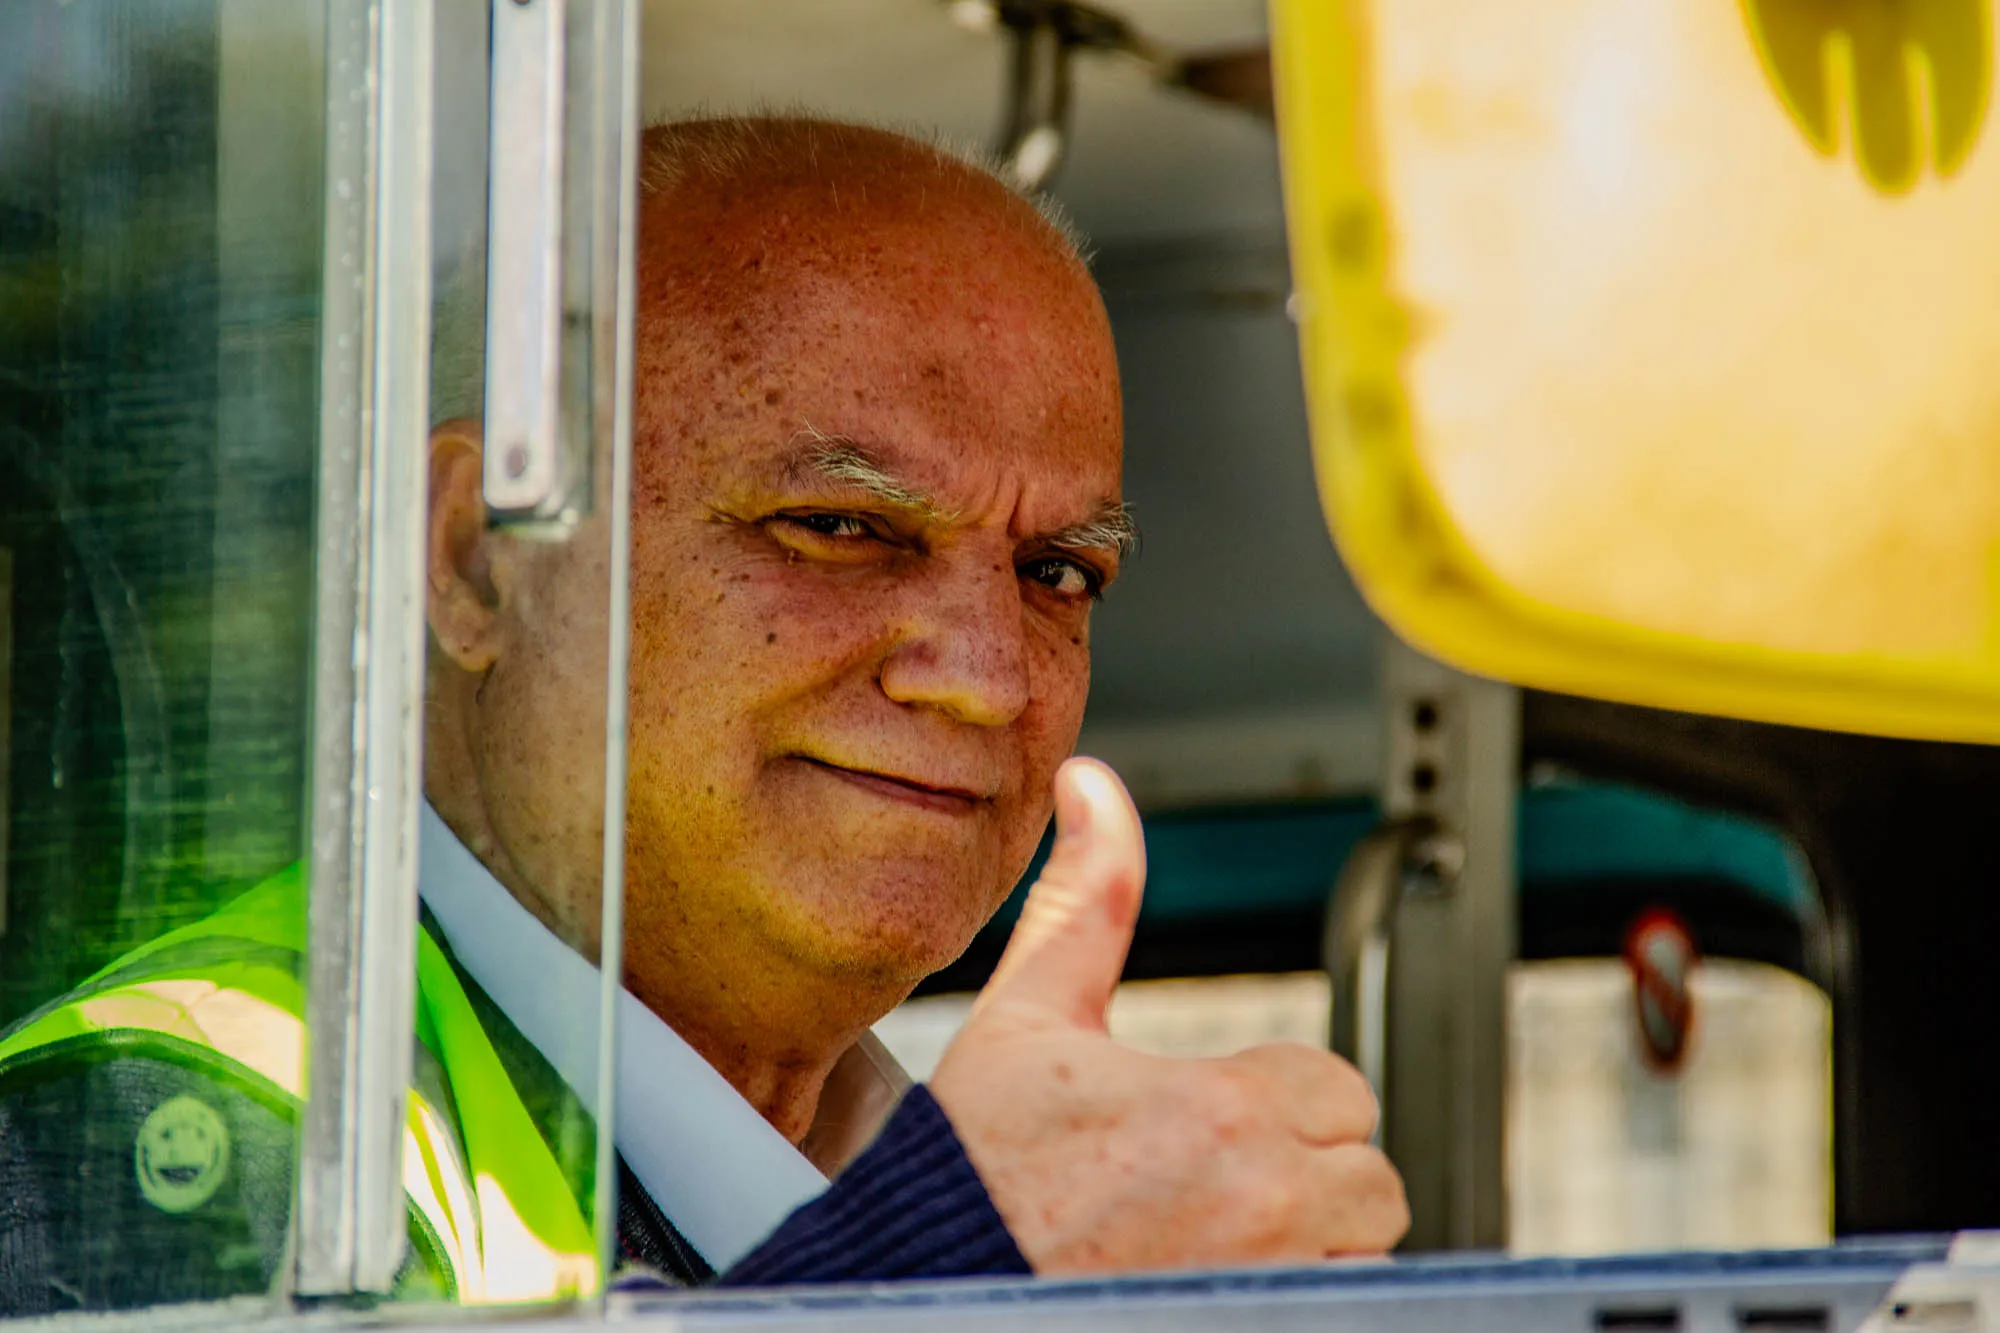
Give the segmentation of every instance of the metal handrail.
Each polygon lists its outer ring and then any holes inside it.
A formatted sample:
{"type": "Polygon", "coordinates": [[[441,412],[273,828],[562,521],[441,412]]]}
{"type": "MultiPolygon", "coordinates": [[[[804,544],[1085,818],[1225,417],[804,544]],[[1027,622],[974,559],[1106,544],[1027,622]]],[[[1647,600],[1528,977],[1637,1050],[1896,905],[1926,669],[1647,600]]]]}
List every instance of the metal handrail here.
{"type": "Polygon", "coordinates": [[[1322,943],[1323,965],[1332,983],[1331,1048],[1353,1062],[1381,1098],[1388,1080],[1388,1018],[1391,947],[1396,914],[1406,879],[1416,867],[1419,851],[1436,836],[1436,822],[1427,816],[1385,821],[1356,844],[1340,870],[1329,903],[1322,943]]]}

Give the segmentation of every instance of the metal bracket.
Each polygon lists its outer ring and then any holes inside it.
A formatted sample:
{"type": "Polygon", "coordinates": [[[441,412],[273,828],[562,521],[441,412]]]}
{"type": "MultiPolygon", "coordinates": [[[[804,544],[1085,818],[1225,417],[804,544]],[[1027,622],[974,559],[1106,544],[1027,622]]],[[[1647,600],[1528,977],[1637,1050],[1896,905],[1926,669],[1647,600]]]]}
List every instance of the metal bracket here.
{"type": "Polygon", "coordinates": [[[1515,809],[1519,747],[1519,693],[1508,686],[1463,675],[1392,641],[1383,660],[1383,695],[1387,732],[1382,827],[1358,848],[1343,871],[1329,913],[1325,956],[1334,987],[1333,1044],[1369,1077],[1383,1103],[1380,1141],[1403,1175],[1413,1214],[1407,1249],[1494,1248],[1505,1244],[1503,1149],[1506,971],[1516,952],[1515,809]]]}
{"type": "Polygon", "coordinates": [[[1002,131],[1000,154],[1005,169],[1023,189],[1042,189],[1053,179],[1066,154],[1071,90],[1070,44],[1055,23],[1037,21],[1010,26],[1012,48],[1006,125],[1002,131]]]}
{"type": "Polygon", "coordinates": [[[1417,843],[1435,833],[1428,820],[1386,822],[1367,835],[1350,853],[1341,870],[1331,898],[1323,943],[1323,955],[1333,994],[1331,1047],[1351,1060],[1375,1090],[1386,1086],[1389,983],[1392,932],[1417,843]]]}
{"type": "Polygon", "coordinates": [[[586,443],[567,441],[561,429],[564,302],[565,33],[567,0],[492,0],[486,360],[484,415],[483,490],[491,524],[561,535],[589,508],[591,495],[586,443]]]}
{"type": "Polygon", "coordinates": [[[1004,170],[1022,189],[1041,190],[1053,179],[1067,152],[1071,95],[1071,53],[1079,48],[1125,53],[1164,69],[1166,57],[1119,17],[1076,0],[954,0],[953,9],[961,23],[977,29],[1006,28],[1012,45],[1005,119],[995,150],[1004,170]]]}

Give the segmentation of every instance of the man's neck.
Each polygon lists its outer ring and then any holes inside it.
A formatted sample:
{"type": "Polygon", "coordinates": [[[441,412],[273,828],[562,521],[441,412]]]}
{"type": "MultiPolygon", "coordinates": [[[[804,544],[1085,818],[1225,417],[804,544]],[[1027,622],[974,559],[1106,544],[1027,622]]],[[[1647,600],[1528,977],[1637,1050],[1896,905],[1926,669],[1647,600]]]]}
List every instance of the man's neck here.
{"type": "Polygon", "coordinates": [[[726,961],[703,950],[681,948],[682,942],[713,937],[695,923],[678,921],[669,926],[631,912],[633,898],[628,894],[626,986],[695,1049],[787,1140],[799,1146],[813,1128],[830,1074],[895,999],[869,1001],[870,988],[830,986],[823,975],[802,975],[781,963],[755,970],[726,968],[726,961]]]}

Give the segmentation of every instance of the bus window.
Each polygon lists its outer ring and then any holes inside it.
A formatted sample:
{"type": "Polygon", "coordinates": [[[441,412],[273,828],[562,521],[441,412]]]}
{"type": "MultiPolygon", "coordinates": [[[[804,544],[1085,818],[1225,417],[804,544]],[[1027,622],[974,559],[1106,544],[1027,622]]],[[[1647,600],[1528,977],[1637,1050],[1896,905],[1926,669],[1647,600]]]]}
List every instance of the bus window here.
{"type": "MultiPolygon", "coordinates": [[[[1823,903],[1797,843],[1772,825],[1634,787],[1539,770],[1519,795],[1519,945],[1505,975],[1504,1153],[1507,1249],[1524,1256],[1824,1244],[1832,1236],[1831,973],[1823,903]],[[1700,951],[1680,994],[1682,1047],[1657,1055],[1636,1004],[1646,984],[1623,955],[1635,923],[1668,914],[1700,951]]],[[[1373,799],[1355,798],[1156,811],[1148,820],[1148,894],[1122,986],[1108,1013],[1111,1033],[1128,1046],[1167,1055],[1220,1056],[1271,1040],[1328,1045],[1337,993],[1317,961],[1329,887],[1379,816],[1373,799]]],[[[1011,925],[1013,903],[965,956],[877,1027],[890,1047],[918,1077],[933,1065],[964,1018],[1011,925]]],[[[1404,1141],[1402,1162],[1421,1167],[1436,1145],[1404,1141]]]]}
{"type": "Polygon", "coordinates": [[[0,850],[0,1174],[9,1182],[0,1315],[96,1310],[262,1293],[281,1279],[294,1187],[294,1126],[305,1090],[305,855],[319,339],[353,334],[321,323],[325,14],[322,4],[136,4],[103,7],[33,4],[10,11],[0,52],[0,365],[0,850]]]}
{"type": "Polygon", "coordinates": [[[403,1158],[410,1255],[395,1297],[477,1307],[588,1301],[602,1295],[621,1181],[653,1163],[613,1148],[612,1043],[605,1019],[620,989],[598,962],[619,949],[622,788],[625,606],[625,387],[618,381],[620,228],[631,177],[623,99],[629,8],[617,3],[498,5],[449,0],[437,6],[430,275],[434,278],[427,414],[409,445],[424,461],[428,505],[417,517],[424,554],[423,769],[417,820],[416,1046],[409,1084],[413,1127],[403,1158]]]}
{"type": "Polygon", "coordinates": [[[490,40],[480,8],[409,4],[320,0],[298,4],[34,6],[11,16],[0,66],[4,364],[0,437],[0,797],[0,1168],[9,1196],[0,1248],[0,1317],[223,1300],[449,1300],[468,1305],[584,1301],[602,1290],[612,1178],[604,948],[617,949],[618,756],[624,563],[617,299],[627,157],[623,66],[631,8],[615,3],[505,6],[490,40]],[[568,790],[567,877],[518,903],[466,845],[499,862],[511,829],[455,777],[531,744],[568,790]],[[467,629],[466,614],[505,621],[510,644],[559,642],[568,672],[560,708],[520,705],[521,653],[468,666],[494,635],[467,629]],[[502,107],[526,105],[519,79],[540,88],[542,114],[491,131],[511,146],[489,201],[485,175],[487,48],[511,54],[491,90],[502,107]],[[520,576],[563,618],[558,630],[523,615],[520,576]],[[497,421],[504,463],[487,480],[480,416],[497,421]],[[474,725],[494,681],[508,734],[474,725]],[[515,392],[510,412],[481,411],[493,383],[515,392]],[[526,924],[496,943],[491,925],[510,911],[526,924]],[[438,129],[462,131],[436,174],[438,129]]]}

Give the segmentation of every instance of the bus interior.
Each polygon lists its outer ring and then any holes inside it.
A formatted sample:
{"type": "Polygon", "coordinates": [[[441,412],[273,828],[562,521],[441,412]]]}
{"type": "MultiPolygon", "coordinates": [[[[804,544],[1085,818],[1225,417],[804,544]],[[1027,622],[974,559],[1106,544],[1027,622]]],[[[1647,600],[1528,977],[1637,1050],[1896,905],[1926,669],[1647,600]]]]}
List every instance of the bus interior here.
{"type": "MultiPolygon", "coordinates": [[[[1092,691],[1080,747],[1118,769],[1146,817],[1150,883],[1112,1030],[1160,1051],[1213,1055],[1273,1037],[1334,1044],[1382,1081],[1386,1143],[1412,1187],[1411,1254],[1452,1250],[1552,1256],[1777,1249],[2000,1226],[2000,1167],[1987,1116],[2000,1097],[2000,1041],[1985,1024],[2000,933],[2000,848],[1985,821],[2000,793],[1995,736],[1886,723],[1831,729],[1465,673],[1406,643],[1330,535],[1300,346],[1299,237],[1287,232],[1286,102],[1273,96],[1273,13],[1260,0],[646,0],[635,5],[639,119],[774,109],[869,122],[977,146],[1059,202],[1085,235],[1116,335],[1126,408],[1126,492],[1145,533],[1139,555],[1094,620],[1092,691]],[[1644,952],[1649,922],[1682,951],[1662,975],[1644,952]]],[[[326,137],[322,97],[338,4],[128,1],[111,6],[34,3],[0,21],[0,272],[14,310],[0,331],[0,854],[0,1029],[302,851],[311,751],[316,515],[326,137]]],[[[494,6],[435,0],[430,264],[441,286],[486,228],[494,6]]],[[[878,1030],[915,1075],[933,1063],[1004,946],[1020,891],[975,942],[878,1030]]],[[[1671,4],[1536,0],[1544,27],[1671,4]]],[[[1751,515],[1789,502],[1775,472],[1715,505],[1751,515]]],[[[1439,0],[1409,10],[1443,26],[1455,8],[1439,0]]]]}

